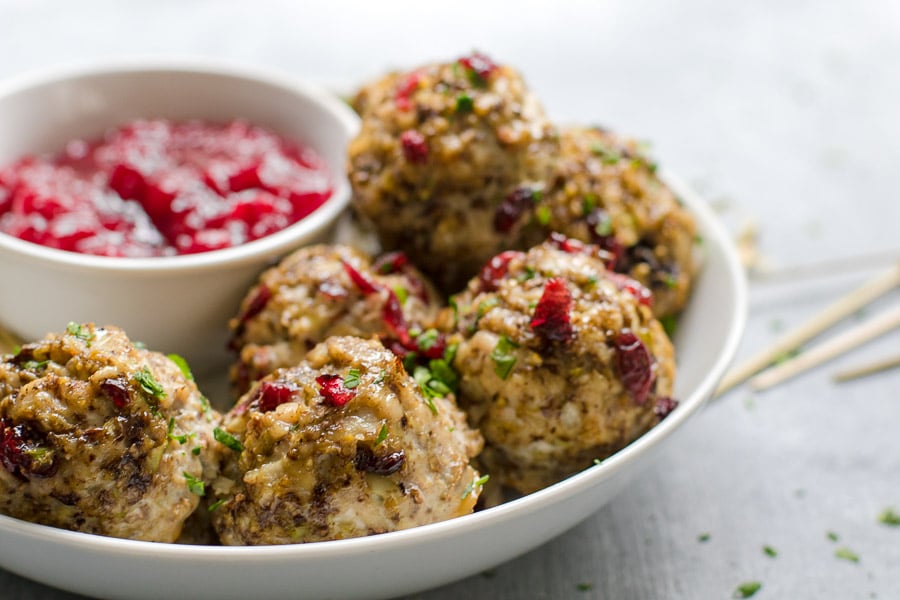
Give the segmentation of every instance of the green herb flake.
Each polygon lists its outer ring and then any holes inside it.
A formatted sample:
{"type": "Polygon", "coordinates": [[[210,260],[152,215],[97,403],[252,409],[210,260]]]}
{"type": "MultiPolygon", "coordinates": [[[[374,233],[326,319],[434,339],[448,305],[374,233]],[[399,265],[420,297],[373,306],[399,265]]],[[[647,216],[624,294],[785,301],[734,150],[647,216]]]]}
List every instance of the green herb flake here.
{"type": "Polygon", "coordinates": [[[749,598],[753,596],[761,589],[762,585],[760,582],[756,581],[741,583],[736,589],[733,595],[734,598],[749,598]]]}
{"type": "Polygon", "coordinates": [[[380,430],[376,439],[373,444],[373,448],[379,445],[384,442],[388,434],[388,430],[386,424],[383,424],[380,430]]]}
{"type": "Polygon", "coordinates": [[[514,351],[519,345],[506,336],[502,336],[498,341],[490,356],[495,364],[495,374],[504,380],[508,377],[515,365],[517,360],[514,351]]]}
{"type": "Polygon", "coordinates": [[[226,499],[222,498],[224,499],[220,499],[213,503],[208,507],[208,512],[213,512],[223,505],[226,501],[226,499]]]}
{"type": "Polygon", "coordinates": [[[669,338],[672,338],[675,334],[677,330],[678,320],[675,315],[665,315],[665,316],[658,318],[665,332],[669,338]]]}
{"type": "Polygon", "coordinates": [[[594,458],[592,462],[593,465],[599,465],[603,463],[603,459],[598,458],[594,458]]]}
{"type": "Polygon", "coordinates": [[[393,287],[393,290],[401,306],[404,306],[408,298],[408,290],[402,286],[398,285],[393,287]]]}
{"type": "Polygon", "coordinates": [[[17,344],[18,345],[13,346],[12,350],[12,354],[15,356],[17,356],[21,351],[21,346],[17,344]]]}
{"type": "Polygon", "coordinates": [[[191,451],[192,455],[197,456],[199,456],[201,452],[201,447],[197,446],[199,447],[193,447],[191,451]]]}
{"type": "Polygon", "coordinates": [[[174,434],[175,422],[174,416],[169,419],[167,430],[167,438],[176,441],[182,445],[186,444],[190,440],[197,436],[196,432],[191,432],[187,434],[183,434],[177,435],[174,434]]]}
{"type": "Polygon", "coordinates": [[[860,563],[860,557],[848,547],[844,546],[839,548],[835,550],[835,556],[840,559],[855,563],[860,563]]]}
{"type": "Polygon", "coordinates": [[[677,289],[679,280],[678,281],[678,277],[670,273],[664,275],[662,280],[668,289],[677,289]]]}
{"type": "Polygon", "coordinates": [[[613,234],[613,226],[611,218],[607,215],[604,215],[594,227],[594,231],[598,236],[602,237],[606,237],[613,234]]]}
{"type": "Polygon", "coordinates": [[[590,591],[593,589],[593,583],[583,582],[576,585],[576,589],[581,592],[585,592],[590,591]]]}
{"type": "Polygon", "coordinates": [[[376,384],[380,384],[384,382],[386,375],[386,370],[382,369],[377,377],[374,382],[376,384]]]}
{"type": "Polygon", "coordinates": [[[426,367],[419,365],[414,367],[413,377],[423,394],[427,406],[434,416],[438,414],[438,410],[432,399],[440,395],[431,387],[432,377],[431,371],[426,367]]]}
{"type": "Polygon", "coordinates": [[[230,433],[218,427],[213,430],[214,439],[235,452],[239,453],[243,451],[243,446],[241,442],[230,433]]]}
{"type": "Polygon", "coordinates": [[[457,114],[464,114],[472,112],[474,109],[474,102],[471,96],[467,94],[463,93],[457,96],[455,110],[457,114]]]}
{"type": "Polygon", "coordinates": [[[470,495],[477,489],[481,488],[491,479],[489,474],[481,477],[472,481],[466,488],[461,498],[466,499],[470,495]]]}
{"type": "Polygon", "coordinates": [[[67,333],[85,342],[86,346],[90,347],[94,337],[93,333],[82,325],[73,321],[68,323],[66,329],[67,333]]]}
{"type": "Polygon", "coordinates": [[[697,541],[701,543],[705,543],[709,541],[711,538],[711,534],[706,532],[699,534],[697,537],[697,541]]]}
{"type": "Polygon", "coordinates": [[[768,545],[764,545],[762,548],[764,554],[768,556],[769,557],[774,558],[778,556],[778,554],[777,550],[773,548],[774,547],[768,545]]]}
{"type": "Polygon", "coordinates": [[[359,386],[360,382],[360,378],[361,374],[359,369],[355,368],[350,368],[347,375],[344,377],[343,382],[344,387],[348,389],[353,389],[359,386]]]}
{"type": "Polygon", "coordinates": [[[538,223],[543,226],[547,226],[550,222],[551,218],[551,212],[549,207],[545,205],[542,205],[537,207],[535,214],[535,217],[538,223]]]}
{"type": "Polygon", "coordinates": [[[427,330],[419,335],[416,339],[416,346],[423,351],[427,351],[434,347],[434,346],[438,341],[440,336],[437,330],[432,328],[427,330]]]}
{"type": "Polygon", "coordinates": [[[141,370],[134,374],[133,378],[135,379],[145,393],[155,398],[160,399],[165,397],[166,393],[164,389],[154,377],[147,366],[143,366],[141,370]]]}
{"type": "Polygon", "coordinates": [[[892,507],[888,507],[878,516],[878,521],[882,524],[894,527],[900,527],[900,513],[896,512],[892,507]]]}
{"type": "Polygon", "coordinates": [[[191,475],[187,472],[183,472],[183,475],[187,483],[190,492],[196,495],[201,497],[205,495],[205,483],[200,479],[191,475]]]}
{"type": "Polygon", "coordinates": [[[588,194],[583,198],[582,203],[582,215],[587,216],[593,212],[596,207],[597,203],[597,196],[593,194],[588,194]]]}
{"type": "Polygon", "coordinates": [[[839,541],[839,539],[840,539],[838,534],[832,531],[826,531],[826,536],[830,541],[835,542],[839,541]]]}
{"type": "Polygon", "coordinates": [[[29,370],[40,370],[45,368],[50,361],[46,360],[40,361],[30,360],[23,363],[23,368],[29,370]]]}
{"type": "Polygon", "coordinates": [[[531,267],[526,265],[523,271],[516,276],[516,279],[521,282],[527,281],[534,278],[536,274],[535,270],[531,267]]]}
{"type": "Polygon", "coordinates": [[[451,392],[457,392],[459,377],[457,373],[451,366],[452,359],[448,360],[444,358],[431,360],[428,367],[431,373],[433,379],[438,381],[447,387],[451,392]]]}
{"type": "Polygon", "coordinates": [[[201,394],[199,398],[201,405],[203,413],[206,414],[210,412],[211,408],[208,398],[201,394]]]}
{"type": "Polygon", "coordinates": [[[621,154],[616,150],[599,143],[595,143],[590,147],[591,153],[600,158],[604,164],[617,164],[621,158],[621,154]]]}
{"type": "Polygon", "coordinates": [[[177,354],[172,353],[167,355],[169,359],[178,366],[185,378],[190,381],[194,381],[194,378],[187,362],[183,357],[177,354]]]}
{"type": "Polygon", "coordinates": [[[498,300],[496,296],[492,296],[487,299],[481,302],[478,306],[476,316],[478,321],[488,312],[494,307],[498,304],[498,300]]]}

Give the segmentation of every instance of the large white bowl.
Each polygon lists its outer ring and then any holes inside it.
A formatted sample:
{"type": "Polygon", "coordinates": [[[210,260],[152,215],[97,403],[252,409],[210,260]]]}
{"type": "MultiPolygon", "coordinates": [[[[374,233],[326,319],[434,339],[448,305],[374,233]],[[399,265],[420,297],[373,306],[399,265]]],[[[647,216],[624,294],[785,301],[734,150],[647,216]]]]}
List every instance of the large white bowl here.
{"type": "Polygon", "coordinates": [[[69,321],[116,325],[155,350],[184,354],[196,371],[210,370],[226,362],[226,321],[234,314],[243,295],[263,268],[296,247],[326,238],[333,222],[349,203],[350,191],[344,173],[347,142],[358,129],[358,118],[338,97],[289,77],[214,63],[170,62],[117,63],[27,76],[0,84],[0,163],[6,164],[25,154],[59,152],[70,139],[99,137],[110,128],[136,118],[201,119],[220,123],[239,118],[270,128],[286,138],[310,146],[327,162],[335,189],[331,198],[305,219],[273,235],[238,247],[192,255],[157,258],[131,259],[90,256],[47,248],[0,233],[0,320],[4,326],[28,341],[42,338],[47,332],[64,330],[69,321]]]}
{"type": "Polygon", "coordinates": [[[122,540],[60,530],[0,516],[0,566],[24,576],[71,591],[104,598],[153,599],[170,597],[217,600],[233,598],[276,599],[296,598],[373,599],[410,593],[449,582],[500,564],[543,543],[591,515],[622,489],[711,395],[735,351],[746,320],[747,294],[743,273],[728,236],[705,204],[671,176],[665,177],[696,217],[703,242],[704,264],[675,338],[679,370],[675,390],[682,404],[654,429],[597,466],[535,493],[478,513],[413,529],[362,538],[287,546],[243,547],[182,546],[122,540]]]}

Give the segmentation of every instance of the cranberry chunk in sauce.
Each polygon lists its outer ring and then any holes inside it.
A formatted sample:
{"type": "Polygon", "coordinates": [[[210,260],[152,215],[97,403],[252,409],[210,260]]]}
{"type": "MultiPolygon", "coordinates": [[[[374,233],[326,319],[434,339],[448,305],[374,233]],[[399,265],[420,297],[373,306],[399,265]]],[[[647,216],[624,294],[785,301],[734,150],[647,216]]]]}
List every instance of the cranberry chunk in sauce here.
{"type": "Polygon", "coordinates": [[[573,299],[564,279],[560,278],[552,278],[546,282],[543,293],[536,307],[530,324],[532,329],[547,343],[568,343],[574,336],[574,329],[571,322],[571,312],[573,305],[573,299]]]}

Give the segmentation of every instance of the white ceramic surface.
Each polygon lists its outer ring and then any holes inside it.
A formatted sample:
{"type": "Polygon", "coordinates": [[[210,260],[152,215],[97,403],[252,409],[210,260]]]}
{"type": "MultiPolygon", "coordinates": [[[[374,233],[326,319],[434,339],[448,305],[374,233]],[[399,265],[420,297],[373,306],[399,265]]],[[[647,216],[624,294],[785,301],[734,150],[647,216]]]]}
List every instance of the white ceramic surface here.
{"type": "Polygon", "coordinates": [[[364,538],[290,546],[246,547],[209,547],[168,545],[106,538],[54,529],[0,516],[0,566],[24,576],[82,594],[105,598],[152,599],[167,597],[218,600],[233,598],[275,599],[296,598],[385,598],[437,586],[500,564],[543,543],[585,519],[613,497],[663,447],[663,443],[707,401],[732,358],[745,324],[747,293],[742,270],[728,236],[706,205],[674,178],[666,177],[696,217],[703,240],[704,264],[693,295],[680,323],[675,339],[679,369],[676,392],[682,403],[661,424],[599,465],[538,492],[479,513],[423,527],[364,538]]]}
{"type": "Polygon", "coordinates": [[[182,353],[201,374],[226,362],[226,325],[251,283],[264,267],[296,247],[326,238],[334,219],[348,206],[350,190],[344,175],[346,144],[358,128],[357,116],[336,96],[285,76],[219,64],[178,61],[117,63],[27,76],[0,84],[0,163],[8,163],[25,154],[58,152],[69,139],[99,137],[109,128],[136,118],[201,119],[220,122],[241,118],[266,127],[316,150],[329,166],[334,188],[332,198],[308,217],[278,233],[238,247],[195,255],[144,259],[128,259],[88,256],[47,248],[0,234],[0,280],[0,312],[4,326],[27,340],[39,339],[50,331],[62,331],[69,321],[116,325],[155,350],[182,353]]]}

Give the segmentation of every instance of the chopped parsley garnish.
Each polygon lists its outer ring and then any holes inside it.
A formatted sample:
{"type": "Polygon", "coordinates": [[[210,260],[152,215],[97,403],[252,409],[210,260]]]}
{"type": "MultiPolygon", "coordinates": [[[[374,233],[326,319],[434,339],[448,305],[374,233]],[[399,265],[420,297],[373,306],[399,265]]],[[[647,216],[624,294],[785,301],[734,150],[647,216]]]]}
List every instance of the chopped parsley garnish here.
{"type": "Polygon", "coordinates": [[[900,527],[900,513],[898,513],[891,507],[884,510],[879,516],[878,521],[883,524],[894,527],[900,527]]]}
{"type": "Polygon", "coordinates": [[[429,368],[419,365],[414,367],[413,377],[423,394],[427,406],[434,415],[438,415],[438,410],[432,399],[446,394],[440,392],[434,387],[435,383],[440,384],[440,382],[433,378],[429,368]]]}
{"type": "Polygon", "coordinates": [[[82,325],[75,322],[68,322],[66,329],[67,333],[85,342],[86,346],[90,347],[95,335],[82,325]]]}
{"type": "Polygon", "coordinates": [[[175,421],[174,417],[170,417],[168,424],[167,433],[167,438],[176,441],[182,445],[186,444],[190,440],[197,436],[196,432],[191,432],[187,434],[175,435],[174,432],[175,425],[175,421]]]}
{"type": "Polygon", "coordinates": [[[167,355],[170,360],[178,366],[185,378],[190,381],[194,381],[194,378],[187,362],[183,357],[177,354],[172,353],[167,355]]]}
{"type": "Polygon", "coordinates": [[[677,331],[677,327],[678,321],[676,315],[666,315],[659,318],[660,323],[669,338],[673,337],[677,331]]]}
{"type": "Polygon", "coordinates": [[[143,366],[141,370],[134,374],[134,378],[140,386],[143,391],[153,397],[159,399],[163,398],[167,395],[164,389],[156,380],[148,367],[143,366]]]}
{"type": "Polygon", "coordinates": [[[199,456],[199,455],[201,452],[201,447],[197,446],[197,447],[192,448],[191,453],[195,456],[199,456]]]}
{"type": "Polygon", "coordinates": [[[860,557],[848,547],[844,546],[839,548],[835,551],[835,556],[840,559],[855,563],[859,563],[860,557]]]}
{"type": "Polygon", "coordinates": [[[360,370],[356,368],[350,368],[347,375],[344,378],[343,383],[345,388],[349,389],[353,389],[359,386],[360,382],[360,370]]]}
{"type": "Polygon", "coordinates": [[[17,344],[18,345],[13,346],[12,350],[12,354],[14,355],[18,355],[21,351],[21,346],[17,344]]]}
{"type": "Polygon", "coordinates": [[[593,212],[596,207],[597,197],[593,194],[588,194],[583,198],[582,203],[582,215],[586,216],[593,212]]]}
{"type": "Polygon", "coordinates": [[[764,545],[762,549],[764,553],[768,556],[773,558],[777,557],[778,553],[773,547],[768,545],[764,545]]]}
{"type": "Polygon", "coordinates": [[[521,282],[527,281],[537,276],[535,271],[532,267],[525,265],[523,272],[519,273],[516,277],[517,280],[521,282]]]}
{"type": "Polygon", "coordinates": [[[537,208],[535,214],[535,218],[540,225],[545,226],[549,224],[551,219],[551,212],[548,206],[542,205],[537,208]]]}
{"type": "Polygon", "coordinates": [[[590,591],[593,589],[593,584],[585,582],[581,583],[576,584],[576,589],[581,592],[585,592],[590,591]]]}
{"type": "Polygon", "coordinates": [[[432,348],[439,341],[439,332],[435,329],[428,329],[416,338],[416,344],[418,348],[424,352],[426,352],[432,348]]]}
{"type": "Polygon", "coordinates": [[[204,414],[209,413],[211,407],[208,398],[204,395],[200,394],[199,399],[201,404],[202,410],[204,414]]]}
{"type": "Polygon", "coordinates": [[[502,336],[497,343],[490,356],[495,364],[494,371],[500,378],[506,380],[516,363],[516,356],[512,352],[519,346],[506,336],[502,336]]]}
{"type": "Polygon", "coordinates": [[[838,534],[832,531],[826,531],[826,536],[830,541],[835,542],[839,541],[840,538],[839,538],[838,534]]]}
{"type": "Polygon", "coordinates": [[[382,369],[378,376],[375,380],[374,383],[376,384],[380,384],[384,382],[386,375],[386,370],[382,369]]]}
{"type": "Polygon", "coordinates": [[[221,506],[227,501],[223,498],[218,500],[209,506],[208,509],[209,512],[213,512],[221,506]]]}
{"type": "Polygon", "coordinates": [[[603,215],[594,227],[594,231],[598,236],[603,237],[610,236],[613,232],[613,228],[612,219],[607,215],[603,215]]]}
{"type": "Polygon", "coordinates": [[[388,430],[386,424],[383,424],[376,439],[373,444],[373,447],[377,447],[379,445],[384,442],[388,434],[388,430]]]}
{"type": "Polygon", "coordinates": [[[621,154],[617,151],[599,143],[594,143],[590,149],[595,156],[599,156],[604,164],[617,164],[621,157],[621,154]]]}
{"type": "Polygon", "coordinates": [[[205,496],[205,483],[200,479],[191,475],[187,472],[183,472],[183,475],[187,483],[190,492],[198,496],[205,496]]]}
{"type": "Polygon", "coordinates": [[[31,360],[28,361],[23,364],[23,368],[30,370],[37,370],[45,368],[50,361],[48,360],[39,361],[31,360]]]}
{"type": "Polygon", "coordinates": [[[408,290],[402,286],[398,285],[393,287],[393,290],[401,306],[405,305],[408,298],[408,290]]]}
{"type": "Polygon", "coordinates": [[[667,286],[668,289],[676,289],[678,286],[678,277],[670,273],[666,273],[668,274],[663,275],[662,279],[663,283],[667,286]]]}
{"type": "Polygon", "coordinates": [[[485,475],[472,481],[466,488],[462,496],[462,499],[466,499],[470,495],[477,489],[482,487],[490,480],[490,474],[485,475]]]}
{"type": "Polygon", "coordinates": [[[761,589],[762,585],[760,582],[756,581],[741,583],[736,589],[733,595],[734,598],[749,598],[753,596],[761,589]]]}
{"type": "Polygon", "coordinates": [[[701,543],[703,543],[708,542],[711,538],[711,534],[704,532],[706,533],[702,533],[697,536],[697,541],[701,543]]]}
{"type": "Polygon", "coordinates": [[[496,296],[492,296],[487,299],[481,302],[478,307],[476,315],[478,320],[484,316],[489,310],[498,304],[498,300],[496,296]]]}
{"type": "Polygon", "coordinates": [[[458,114],[471,113],[474,109],[474,101],[470,95],[464,93],[457,96],[455,109],[458,114]]]}
{"type": "Polygon", "coordinates": [[[224,445],[235,452],[239,453],[243,451],[243,446],[241,442],[230,433],[218,427],[215,427],[213,433],[216,441],[224,445]]]}

